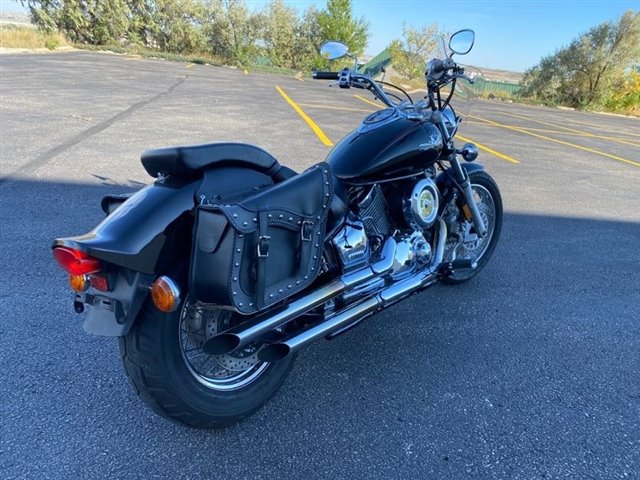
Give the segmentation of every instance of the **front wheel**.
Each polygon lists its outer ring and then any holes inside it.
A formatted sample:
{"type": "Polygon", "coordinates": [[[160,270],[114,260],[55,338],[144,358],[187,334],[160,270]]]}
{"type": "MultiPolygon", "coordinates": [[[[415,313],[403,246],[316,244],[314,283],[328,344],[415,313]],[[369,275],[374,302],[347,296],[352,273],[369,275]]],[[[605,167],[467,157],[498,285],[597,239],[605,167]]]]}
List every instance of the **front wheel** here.
{"type": "Polygon", "coordinates": [[[125,369],[136,392],[155,412],[167,418],[190,426],[204,428],[223,427],[238,422],[258,409],[274,394],[282,384],[292,367],[295,355],[276,363],[260,362],[256,356],[261,344],[254,343],[226,355],[209,355],[202,351],[202,346],[206,340],[228,328],[242,319],[231,312],[218,309],[203,309],[185,301],[180,309],[172,313],[159,312],[150,301],[143,308],[130,332],[120,339],[120,352],[125,369]]]}
{"type": "Polygon", "coordinates": [[[443,214],[448,230],[448,235],[445,253],[445,258],[449,261],[456,259],[466,259],[473,260],[477,265],[475,269],[459,270],[449,276],[442,278],[444,283],[456,284],[464,282],[472,278],[487,264],[495,249],[501,232],[503,215],[503,208],[501,196],[498,186],[490,175],[483,171],[473,171],[469,176],[475,201],[481,216],[487,229],[487,234],[483,237],[479,237],[476,233],[471,222],[467,221],[455,201],[446,206],[443,214]]]}

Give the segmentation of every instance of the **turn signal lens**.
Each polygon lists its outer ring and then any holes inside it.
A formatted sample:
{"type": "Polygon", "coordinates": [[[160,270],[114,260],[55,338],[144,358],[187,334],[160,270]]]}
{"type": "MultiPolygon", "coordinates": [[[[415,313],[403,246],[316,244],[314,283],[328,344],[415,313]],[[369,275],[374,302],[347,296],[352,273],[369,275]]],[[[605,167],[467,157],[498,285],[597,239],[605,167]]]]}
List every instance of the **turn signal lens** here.
{"type": "Polygon", "coordinates": [[[175,311],[180,302],[180,290],[173,280],[166,276],[160,276],[151,286],[151,296],[154,304],[160,311],[169,313],[175,311]]]}
{"type": "Polygon", "coordinates": [[[85,292],[88,288],[90,283],[88,277],[85,275],[75,275],[71,274],[73,275],[69,275],[69,283],[72,289],[77,292],[85,292]]]}
{"type": "Polygon", "coordinates": [[[81,251],[66,247],[55,247],[53,250],[53,256],[58,263],[64,270],[73,275],[84,275],[99,272],[101,269],[100,261],[91,257],[86,253],[81,251]]]}

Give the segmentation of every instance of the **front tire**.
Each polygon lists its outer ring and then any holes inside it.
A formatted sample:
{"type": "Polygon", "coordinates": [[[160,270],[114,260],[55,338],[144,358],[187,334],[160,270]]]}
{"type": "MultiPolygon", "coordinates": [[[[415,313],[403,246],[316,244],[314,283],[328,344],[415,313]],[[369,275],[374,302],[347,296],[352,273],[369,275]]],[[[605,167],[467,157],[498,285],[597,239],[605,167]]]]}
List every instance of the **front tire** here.
{"type": "MultiPolygon", "coordinates": [[[[185,320],[194,307],[185,302],[175,313],[162,313],[148,300],[128,335],[119,338],[120,351],[125,370],[136,392],[144,402],[157,413],[168,419],[194,427],[203,428],[225,427],[240,421],[257,410],[271,398],[282,384],[293,366],[295,356],[288,357],[276,363],[259,362],[251,357],[236,356],[212,357],[202,352],[186,351],[185,335],[189,336],[194,349],[201,347],[205,340],[198,340],[198,333],[191,327],[185,327],[185,320]],[[227,375],[208,374],[207,367],[201,367],[204,356],[209,358],[204,360],[212,364],[211,373],[218,363],[218,370],[231,372],[227,375]]],[[[218,334],[218,330],[212,332],[211,321],[202,322],[204,335],[218,334]]]]}
{"type": "Polygon", "coordinates": [[[496,247],[501,232],[503,216],[503,208],[501,196],[498,186],[490,175],[483,171],[473,171],[469,176],[474,197],[479,210],[487,228],[487,235],[481,239],[475,234],[472,224],[466,220],[455,203],[450,204],[445,211],[445,219],[449,232],[447,243],[446,257],[448,260],[459,259],[471,259],[477,263],[476,269],[459,270],[442,279],[443,283],[454,284],[459,284],[467,281],[479,273],[489,261],[496,247]]]}

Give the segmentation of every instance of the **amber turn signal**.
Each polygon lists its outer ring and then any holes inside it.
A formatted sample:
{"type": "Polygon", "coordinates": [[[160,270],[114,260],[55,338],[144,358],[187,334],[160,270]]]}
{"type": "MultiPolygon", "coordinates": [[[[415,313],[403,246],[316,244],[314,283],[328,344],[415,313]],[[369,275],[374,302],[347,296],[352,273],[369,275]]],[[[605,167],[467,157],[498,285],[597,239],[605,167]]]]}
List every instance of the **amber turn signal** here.
{"type": "Polygon", "coordinates": [[[153,302],[158,310],[169,313],[175,311],[180,303],[180,290],[175,282],[167,276],[161,276],[153,282],[150,289],[153,302]]]}
{"type": "Polygon", "coordinates": [[[69,283],[72,289],[77,292],[84,292],[89,288],[90,282],[86,275],[75,275],[71,274],[69,277],[69,283]]]}

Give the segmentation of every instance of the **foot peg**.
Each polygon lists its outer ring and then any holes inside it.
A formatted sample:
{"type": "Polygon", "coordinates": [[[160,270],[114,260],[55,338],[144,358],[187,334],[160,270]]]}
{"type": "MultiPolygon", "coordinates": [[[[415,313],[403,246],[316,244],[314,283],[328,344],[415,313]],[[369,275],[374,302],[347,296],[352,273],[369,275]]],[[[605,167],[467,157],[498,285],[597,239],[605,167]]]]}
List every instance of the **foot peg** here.
{"type": "Polygon", "coordinates": [[[455,270],[462,270],[473,269],[477,268],[477,263],[475,260],[467,259],[457,259],[451,262],[446,262],[442,263],[440,268],[442,275],[448,275],[452,274],[455,270]]]}

